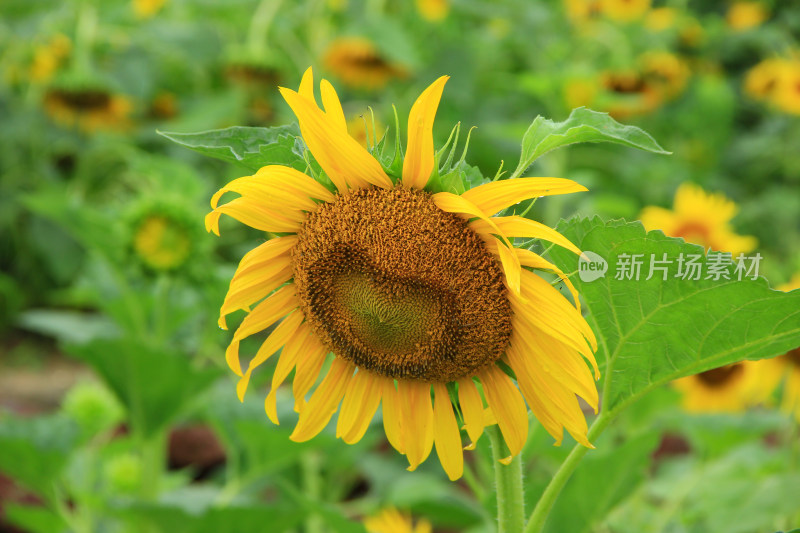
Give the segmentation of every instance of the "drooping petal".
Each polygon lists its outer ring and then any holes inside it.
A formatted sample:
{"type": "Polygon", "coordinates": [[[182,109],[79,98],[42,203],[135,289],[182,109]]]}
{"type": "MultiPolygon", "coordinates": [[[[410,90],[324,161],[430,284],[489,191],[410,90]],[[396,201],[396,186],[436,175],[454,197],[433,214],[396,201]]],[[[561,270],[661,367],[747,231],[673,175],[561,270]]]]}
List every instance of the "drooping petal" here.
{"type": "Polygon", "coordinates": [[[467,449],[473,449],[484,430],[484,406],[479,392],[471,377],[466,377],[458,380],[458,387],[459,401],[466,431],[471,441],[467,449]]]}
{"type": "Polygon", "coordinates": [[[571,180],[560,178],[538,177],[527,177],[515,179],[495,181],[478,186],[463,193],[462,197],[470,201],[480,209],[489,217],[503,209],[526,199],[543,196],[564,194],[589,190],[581,185],[571,180]]]}
{"type": "Polygon", "coordinates": [[[314,89],[313,72],[312,67],[309,67],[304,73],[301,79],[301,82],[299,86],[298,93],[305,98],[316,105],[316,100],[314,96],[314,89]]]}
{"type": "Polygon", "coordinates": [[[273,209],[278,212],[303,210],[308,211],[313,210],[317,204],[307,195],[285,183],[278,182],[273,179],[265,179],[258,175],[238,178],[230,182],[216,192],[212,197],[211,204],[212,208],[217,208],[219,199],[227,192],[235,192],[253,201],[258,202],[273,209]]]}
{"type": "Polygon", "coordinates": [[[401,406],[399,392],[393,379],[389,378],[385,378],[381,380],[382,390],[382,413],[384,429],[388,441],[399,453],[405,454],[405,446],[402,422],[401,406]]]}
{"type": "Polygon", "coordinates": [[[487,402],[497,420],[499,428],[510,451],[512,457],[520,453],[526,442],[528,433],[528,412],[520,392],[509,377],[496,365],[491,365],[477,374],[482,383],[487,402]]]}
{"type": "Polygon", "coordinates": [[[302,314],[299,310],[295,310],[280,323],[270,334],[262,344],[255,356],[250,362],[247,370],[237,385],[237,395],[242,402],[252,373],[255,368],[262,364],[287,342],[296,332],[304,318],[302,314]]]}
{"type": "Polygon", "coordinates": [[[347,192],[347,184],[356,187],[363,187],[366,183],[385,188],[392,188],[392,183],[376,159],[354,139],[341,130],[334,120],[328,117],[314,104],[290,89],[280,88],[281,93],[298,118],[303,139],[320,165],[341,193],[347,192]]]}
{"type": "Polygon", "coordinates": [[[293,275],[293,269],[288,256],[284,261],[276,260],[263,270],[264,277],[248,276],[234,282],[226,297],[220,310],[219,326],[227,330],[225,316],[239,309],[248,310],[250,305],[260,300],[291,279],[293,275]]]}
{"type": "Polygon", "coordinates": [[[561,293],[546,281],[534,273],[526,270],[522,274],[523,283],[522,296],[530,301],[553,319],[561,320],[580,332],[590,343],[593,351],[597,351],[597,341],[593,331],[580,313],[565,299],[561,293]]]}
{"type": "Polygon", "coordinates": [[[349,384],[343,400],[337,424],[337,437],[341,437],[348,445],[357,442],[362,438],[375,414],[380,403],[382,388],[381,380],[385,379],[360,368],[349,384]]]}
{"type": "Polygon", "coordinates": [[[515,317],[515,328],[528,335],[548,335],[557,340],[570,346],[588,358],[593,358],[593,350],[582,334],[568,323],[560,320],[555,320],[544,311],[533,305],[528,300],[510,294],[508,295],[512,311],[515,317]]]}
{"type": "MultiPolygon", "coordinates": [[[[500,231],[508,237],[536,238],[551,242],[567,249],[579,255],[582,253],[576,246],[560,233],[554,229],[536,221],[519,216],[507,216],[505,217],[492,217],[491,220],[500,231]]],[[[480,219],[470,222],[470,227],[478,233],[491,234],[493,228],[480,219]]]]}
{"type": "Polygon", "coordinates": [[[412,471],[427,458],[432,449],[434,439],[433,416],[433,409],[431,403],[431,383],[407,380],[398,380],[398,391],[400,398],[401,424],[406,454],[410,465],[408,469],[412,471]]]}
{"type": "Polygon", "coordinates": [[[292,388],[295,401],[294,408],[296,412],[300,412],[306,404],[305,396],[317,380],[328,353],[328,349],[320,343],[318,339],[312,335],[312,341],[311,348],[304,353],[300,353],[297,361],[292,388]]]}
{"type": "Polygon", "coordinates": [[[432,131],[434,120],[445,84],[450,76],[442,76],[422,92],[411,109],[408,122],[408,141],[406,153],[404,159],[402,179],[404,186],[422,189],[426,185],[434,166],[434,151],[432,131]]]}
{"type": "Polygon", "coordinates": [[[519,260],[521,265],[537,269],[550,271],[557,275],[561,281],[565,283],[572,296],[576,310],[580,313],[581,307],[579,295],[573,284],[564,272],[553,264],[543,258],[537,254],[527,249],[521,248],[516,248],[515,252],[519,260]]]}
{"type": "Polygon", "coordinates": [[[238,355],[238,350],[241,340],[270,326],[279,319],[298,307],[299,303],[293,285],[287,285],[279,290],[262,302],[242,321],[226,351],[226,361],[231,369],[239,376],[243,376],[238,355]]]}
{"type": "Polygon", "coordinates": [[[443,468],[452,482],[463,475],[463,451],[460,432],[454,415],[451,401],[445,383],[434,383],[434,440],[437,453],[443,468]]]}
{"type": "Polygon", "coordinates": [[[302,323],[298,328],[295,335],[288,340],[282,351],[272,377],[271,389],[265,401],[265,410],[268,417],[274,424],[278,425],[277,408],[276,404],[277,390],[295,367],[300,353],[304,353],[312,348],[317,342],[314,338],[314,334],[310,327],[307,323],[302,323]]]}
{"type": "Polygon", "coordinates": [[[326,376],[315,390],[308,402],[300,411],[299,420],[289,440],[297,442],[304,442],[316,436],[327,424],[332,416],[336,411],[355,369],[354,365],[341,358],[335,357],[326,376]]]}

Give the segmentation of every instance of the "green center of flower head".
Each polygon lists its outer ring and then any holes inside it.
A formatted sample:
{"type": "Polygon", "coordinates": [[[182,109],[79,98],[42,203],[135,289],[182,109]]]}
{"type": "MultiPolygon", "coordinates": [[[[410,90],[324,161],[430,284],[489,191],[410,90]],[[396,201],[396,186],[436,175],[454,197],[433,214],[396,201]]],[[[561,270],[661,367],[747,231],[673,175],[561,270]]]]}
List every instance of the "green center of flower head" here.
{"type": "Polygon", "coordinates": [[[706,385],[710,387],[721,387],[734,379],[744,370],[741,364],[736,364],[728,365],[714,369],[699,373],[698,378],[706,385]]]}
{"type": "Polygon", "coordinates": [[[341,195],[309,216],[298,236],[298,242],[293,251],[295,282],[305,317],[322,341],[336,354],[361,367],[388,377],[451,382],[499,359],[507,346],[511,332],[511,315],[501,268],[480,239],[463,220],[436,207],[428,193],[401,188],[391,190],[371,189],[341,195]]]}

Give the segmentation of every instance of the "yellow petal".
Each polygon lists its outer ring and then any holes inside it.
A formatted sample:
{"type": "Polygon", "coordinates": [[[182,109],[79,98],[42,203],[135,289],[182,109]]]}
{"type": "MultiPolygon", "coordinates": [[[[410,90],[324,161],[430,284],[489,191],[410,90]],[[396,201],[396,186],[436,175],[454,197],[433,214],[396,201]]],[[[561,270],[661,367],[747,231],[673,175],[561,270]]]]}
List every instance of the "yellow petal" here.
{"type": "Polygon", "coordinates": [[[320,85],[322,100],[326,116],[345,134],[347,134],[347,122],[338,96],[334,88],[327,80],[323,79],[320,85]]]}
{"type": "Polygon", "coordinates": [[[240,401],[243,401],[249,379],[254,369],[261,365],[279,349],[284,346],[289,339],[294,336],[297,330],[304,318],[302,314],[299,310],[295,310],[280,323],[270,334],[262,344],[255,356],[250,362],[247,370],[244,376],[237,385],[237,393],[240,401]]]}
{"type": "Polygon", "coordinates": [[[586,191],[585,187],[571,180],[560,178],[536,177],[526,177],[514,179],[490,182],[471,189],[462,194],[463,198],[467,199],[483,211],[488,217],[501,210],[526,199],[544,196],[586,191]]]}
{"type": "Polygon", "coordinates": [[[254,177],[267,179],[274,187],[289,187],[294,190],[305,196],[329,202],[334,200],[335,196],[327,189],[313,178],[293,168],[277,165],[269,165],[259,169],[254,177]]]}
{"type": "Polygon", "coordinates": [[[477,388],[471,377],[465,377],[458,381],[458,386],[459,402],[466,430],[471,442],[469,449],[473,448],[482,434],[485,426],[483,413],[484,413],[483,401],[477,388]]]}
{"type": "Polygon", "coordinates": [[[277,390],[288,376],[291,371],[296,365],[299,354],[311,349],[311,345],[315,344],[313,337],[313,332],[307,323],[302,323],[298,328],[295,335],[288,340],[282,351],[272,377],[271,389],[265,401],[265,410],[268,417],[274,424],[278,425],[277,408],[276,404],[277,390]]]}
{"type": "Polygon", "coordinates": [[[404,436],[403,432],[401,408],[399,394],[393,379],[389,378],[385,378],[381,380],[382,390],[382,411],[384,430],[390,444],[401,454],[405,454],[404,436]]]}
{"type": "Polygon", "coordinates": [[[238,375],[242,376],[241,368],[238,355],[238,350],[241,340],[270,326],[279,319],[298,307],[299,305],[293,285],[287,285],[279,290],[262,302],[242,321],[226,351],[226,361],[231,369],[238,375]]]}
{"type": "Polygon", "coordinates": [[[568,323],[562,320],[556,320],[528,300],[509,294],[509,302],[511,303],[512,313],[515,317],[515,327],[521,334],[534,335],[547,335],[573,348],[588,358],[593,358],[593,350],[582,334],[568,323]]]}
{"type": "Polygon", "coordinates": [[[284,211],[302,210],[309,211],[314,209],[317,205],[311,198],[287,184],[273,180],[263,179],[260,175],[243,177],[233,180],[215,193],[212,197],[211,202],[212,208],[216,208],[222,195],[227,192],[235,192],[255,202],[268,206],[280,214],[284,211]]]}
{"type": "Polygon", "coordinates": [[[452,482],[463,475],[463,452],[460,432],[454,415],[450,398],[445,384],[439,383],[434,383],[434,440],[437,453],[443,468],[452,482]]]}
{"type": "Polygon", "coordinates": [[[356,187],[362,187],[367,183],[388,189],[392,187],[392,183],[377,160],[372,157],[360,143],[341,130],[338,125],[311,102],[297,93],[285,88],[280,88],[281,93],[298,118],[303,138],[317,161],[341,193],[347,192],[347,184],[356,187]]]}
{"type": "Polygon", "coordinates": [[[515,252],[519,260],[521,265],[537,269],[550,271],[556,274],[562,282],[564,282],[572,296],[576,310],[580,313],[581,309],[579,294],[573,284],[569,279],[566,274],[557,267],[537,254],[527,249],[521,248],[515,248],[515,252]]]}
{"type": "Polygon", "coordinates": [[[257,302],[291,279],[293,275],[293,267],[287,257],[287,262],[276,261],[265,270],[263,278],[250,276],[232,283],[231,288],[227,294],[220,311],[219,324],[224,330],[226,325],[225,317],[236,310],[243,309],[248,310],[249,306],[257,302]],[[280,269],[273,273],[272,268],[280,269]]]}
{"type": "Polygon", "coordinates": [[[342,437],[344,441],[350,444],[357,442],[362,438],[375,414],[380,403],[381,397],[381,378],[360,368],[349,384],[342,404],[337,425],[337,437],[342,437]]]}
{"type": "Polygon", "coordinates": [[[244,224],[260,231],[280,233],[297,233],[301,226],[307,215],[301,211],[290,211],[284,210],[280,212],[266,207],[262,204],[244,197],[239,197],[216,208],[205,216],[205,226],[207,230],[219,236],[219,220],[222,214],[226,214],[244,224]]]}
{"type": "Polygon", "coordinates": [[[308,100],[316,105],[316,101],[314,95],[314,91],[313,72],[312,67],[309,67],[304,73],[301,79],[301,82],[298,91],[299,94],[308,100]]]}
{"type": "Polygon", "coordinates": [[[316,389],[306,405],[300,412],[299,419],[290,439],[296,442],[304,442],[316,436],[327,424],[332,416],[336,411],[355,369],[353,365],[341,358],[335,357],[327,374],[316,389]]]}
{"type": "Polygon", "coordinates": [[[407,187],[424,188],[428,181],[434,166],[434,151],[432,131],[435,116],[445,84],[450,76],[442,76],[422,92],[411,109],[408,122],[408,144],[404,160],[402,177],[403,185],[407,187]]]}
{"type": "MultiPolygon", "coordinates": [[[[574,244],[556,230],[536,221],[519,216],[507,216],[505,217],[492,217],[491,219],[494,224],[505,236],[510,237],[535,238],[548,241],[563,247],[579,255],[582,253],[574,244]]],[[[476,232],[485,234],[492,233],[493,228],[487,224],[482,220],[478,219],[470,223],[470,227],[476,232]]]]}
{"type": "Polygon", "coordinates": [[[535,306],[552,317],[562,320],[581,333],[590,342],[593,351],[597,351],[597,340],[591,328],[578,310],[569,304],[562,294],[549,283],[534,273],[524,270],[522,274],[523,283],[522,296],[530,301],[535,306]]]}
{"type": "Polygon", "coordinates": [[[503,238],[507,248],[503,251],[503,245],[500,245],[496,248],[506,275],[506,279],[510,289],[515,294],[519,295],[520,287],[520,273],[521,267],[515,254],[510,251],[513,247],[489,218],[475,205],[465,198],[448,192],[443,192],[432,195],[435,205],[446,212],[464,214],[472,217],[476,217],[483,221],[496,230],[497,234],[503,238]]]}
{"type": "Polygon", "coordinates": [[[431,387],[430,383],[407,380],[398,380],[398,392],[400,397],[401,413],[402,418],[401,425],[403,432],[403,442],[408,460],[410,465],[408,469],[412,471],[425,460],[432,450],[434,437],[433,418],[433,411],[431,403],[431,387]]]}
{"type": "Polygon", "coordinates": [[[526,406],[520,392],[509,377],[496,365],[491,365],[477,375],[482,381],[485,396],[488,404],[496,418],[503,437],[510,451],[512,456],[518,455],[524,446],[527,439],[528,429],[528,419],[526,406]]]}
{"type": "Polygon", "coordinates": [[[328,349],[322,345],[313,334],[310,338],[311,346],[309,350],[304,353],[300,352],[296,366],[295,375],[292,386],[295,403],[294,408],[296,412],[300,412],[306,404],[305,397],[308,392],[317,380],[321,369],[326,359],[328,353],[328,349]]]}

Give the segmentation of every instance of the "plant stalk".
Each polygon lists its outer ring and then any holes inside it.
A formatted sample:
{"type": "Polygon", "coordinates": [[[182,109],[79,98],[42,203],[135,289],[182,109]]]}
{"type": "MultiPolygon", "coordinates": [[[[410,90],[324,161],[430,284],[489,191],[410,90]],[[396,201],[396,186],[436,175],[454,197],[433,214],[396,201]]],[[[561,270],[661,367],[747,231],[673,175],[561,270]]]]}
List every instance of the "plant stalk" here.
{"type": "Polygon", "coordinates": [[[511,454],[506,447],[498,426],[494,425],[486,430],[491,444],[495,476],[498,517],[498,533],[518,533],[522,531],[524,524],[525,511],[524,506],[524,496],[522,474],[522,461],[519,455],[515,456],[509,465],[505,465],[499,461],[511,454]]]}

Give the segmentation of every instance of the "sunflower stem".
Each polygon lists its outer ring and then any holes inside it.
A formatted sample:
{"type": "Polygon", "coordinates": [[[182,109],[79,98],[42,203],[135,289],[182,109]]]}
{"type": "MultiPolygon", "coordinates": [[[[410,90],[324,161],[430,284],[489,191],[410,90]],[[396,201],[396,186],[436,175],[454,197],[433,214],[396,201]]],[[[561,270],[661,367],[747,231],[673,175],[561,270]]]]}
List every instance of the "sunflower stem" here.
{"type": "Polygon", "coordinates": [[[494,425],[486,430],[491,444],[495,476],[498,516],[498,533],[517,533],[523,530],[525,516],[522,471],[522,462],[519,455],[515,456],[507,466],[499,461],[511,454],[506,447],[498,426],[494,425]]]}
{"type": "MultiPolygon", "coordinates": [[[[315,501],[319,501],[322,493],[322,481],[320,472],[321,464],[321,459],[319,454],[315,451],[310,451],[301,456],[300,463],[302,474],[303,487],[305,495],[315,501]]],[[[320,516],[315,513],[309,513],[305,521],[305,527],[304,531],[307,533],[321,533],[323,530],[323,523],[320,516]]]]}
{"type": "MultiPolygon", "coordinates": [[[[549,513],[561,491],[584,456],[590,449],[580,444],[576,444],[562,463],[539,499],[524,529],[524,533],[541,533],[549,513]]],[[[588,438],[590,442],[596,439],[598,435],[602,432],[611,420],[609,416],[601,414],[594,422],[588,432],[588,438]]]]}

